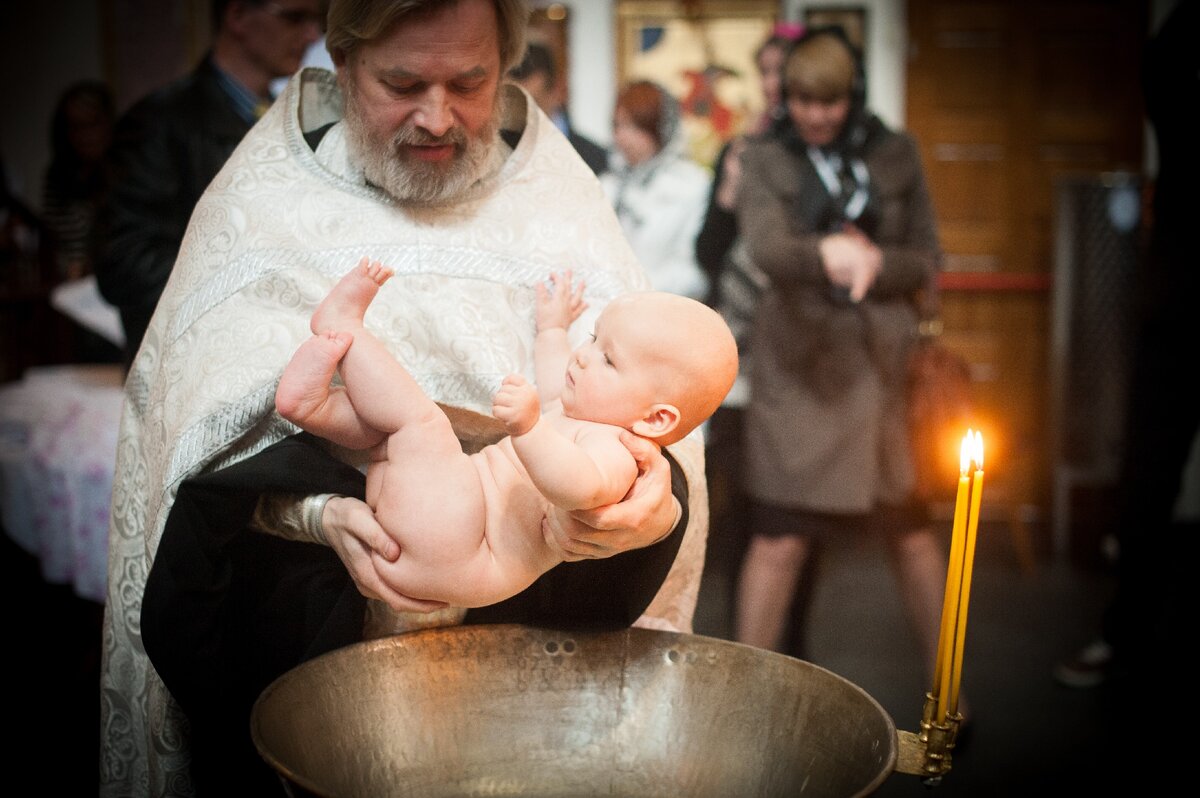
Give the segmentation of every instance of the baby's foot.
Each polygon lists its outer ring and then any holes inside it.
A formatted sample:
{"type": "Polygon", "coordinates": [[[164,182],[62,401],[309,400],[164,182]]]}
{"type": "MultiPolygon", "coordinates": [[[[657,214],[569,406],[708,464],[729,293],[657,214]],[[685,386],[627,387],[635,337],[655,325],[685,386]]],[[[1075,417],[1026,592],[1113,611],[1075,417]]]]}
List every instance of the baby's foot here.
{"type": "Polygon", "coordinates": [[[380,263],[363,257],[357,266],[344,276],[334,287],[314,312],[311,323],[312,332],[319,334],[334,329],[346,329],[361,325],[365,312],[382,284],[393,275],[393,271],[380,263]]]}
{"type": "Polygon", "coordinates": [[[347,332],[330,331],[312,336],[301,345],[284,371],[276,395],[276,408],[283,417],[296,422],[306,417],[323,403],[329,394],[331,382],[338,365],[348,350],[353,340],[353,335],[347,332]]]}

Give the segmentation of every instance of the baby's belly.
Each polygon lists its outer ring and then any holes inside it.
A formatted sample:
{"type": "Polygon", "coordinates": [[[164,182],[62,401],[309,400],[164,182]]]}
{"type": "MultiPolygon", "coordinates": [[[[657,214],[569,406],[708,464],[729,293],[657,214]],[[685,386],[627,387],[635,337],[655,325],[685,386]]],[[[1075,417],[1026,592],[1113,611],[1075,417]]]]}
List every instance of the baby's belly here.
{"type": "Polygon", "coordinates": [[[506,540],[523,540],[528,544],[542,546],[541,520],[550,509],[549,503],[534,486],[506,440],[500,444],[488,446],[478,453],[470,456],[479,474],[484,496],[486,527],[490,532],[504,529],[506,540]]]}

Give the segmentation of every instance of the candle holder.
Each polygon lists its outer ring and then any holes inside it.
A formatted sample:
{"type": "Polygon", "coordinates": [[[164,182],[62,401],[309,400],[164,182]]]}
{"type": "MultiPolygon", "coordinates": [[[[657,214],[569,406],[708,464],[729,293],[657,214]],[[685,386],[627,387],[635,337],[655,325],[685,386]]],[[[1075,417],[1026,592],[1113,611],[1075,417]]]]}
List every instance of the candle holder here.
{"type": "Polygon", "coordinates": [[[927,692],[919,732],[897,731],[898,753],[895,771],[921,777],[926,786],[937,786],[945,774],[951,770],[952,754],[963,717],[960,713],[948,714],[944,723],[936,722],[937,697],[927,692]]]}
{"type": "Polygon", "coordinates": [[[921,730],[919,734],[921,741],[928,741],[928,730],[935,721],[937,713],[938,697],[934,692],[926,692],[925,699],[920,726],[921,730]]]}

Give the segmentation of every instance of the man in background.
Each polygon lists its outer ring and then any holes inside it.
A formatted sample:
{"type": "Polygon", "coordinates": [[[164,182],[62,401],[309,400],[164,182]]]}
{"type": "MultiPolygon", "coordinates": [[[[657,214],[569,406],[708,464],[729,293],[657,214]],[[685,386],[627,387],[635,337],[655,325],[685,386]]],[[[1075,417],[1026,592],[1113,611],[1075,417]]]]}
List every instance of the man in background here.
{"type": "Polygon", "coordinates": [[[521,63],[510,71],[509,76],[529,92],[544,113],[550,118],[597,176],[608,169],[608,153],[604,148],[572,129],[562,99],[562,91],[553,54],[546,45],[536,42],[530,42],[525,56],[521,63]]]}
{"type": "Polygon", "coordinates": [[[197,200],[232,152],[272,100],[270,85],[273,80],[296,72],[309,45],[320,37],[323,25],[321,0],[214,0],[213,7],[213,47],[190,74],[140,100],[119,120],[108,160],[109,193],[100,208],[95,241],[97,281],[103,297],[119,309],[126,337],[125,358],[127,365],[136,353],[175,261],[186,228],[197,200]]]}

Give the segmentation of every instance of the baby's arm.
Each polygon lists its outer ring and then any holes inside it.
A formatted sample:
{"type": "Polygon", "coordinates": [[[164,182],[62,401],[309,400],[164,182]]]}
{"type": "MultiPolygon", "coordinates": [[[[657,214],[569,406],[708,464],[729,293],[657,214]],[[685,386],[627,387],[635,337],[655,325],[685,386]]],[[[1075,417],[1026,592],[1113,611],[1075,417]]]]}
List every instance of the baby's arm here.
{"type": "Polygon", "coordinates": [[[566,437],[544,416],[539,413],[538,392],[519,375],[509,375],[493,399],[493,414],[506,425],[516,452],[539,491],[553,504],[566,510],[587,509],[622,500],[637,475],[637,465],[627,448],[620,443],[616,434],[584,433],[577,441],[566,437]]]}
{"type": "Polygon", "coordinates": [[[624,498],[637,475],[637,465],[627,448],[620,443],[615,430],[612,435],[602,431],[586,432],[575,440],[566,437],[543,416],[527,433],[511,438],[514,448],[538,490],[556,506],[566,510],[588,509],[617,502],[624,498]]]}
{"type": "Polygon", "coordinates": [[[572,274],[569,270],[564,273],[551,273],[550,278],[552,286],[548,288],[543,282],[537,286],[537,332],[534,351],[535,379],[543,406],[561,395],[567,366],[571,352],[567,334],[570,324],[576,320],[588,306],[583,300],[584,282],[580,281],[573,291],[571,286],[572,274]]]}

